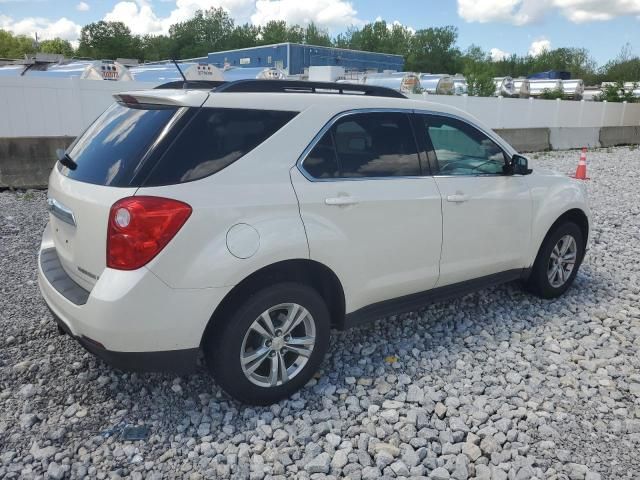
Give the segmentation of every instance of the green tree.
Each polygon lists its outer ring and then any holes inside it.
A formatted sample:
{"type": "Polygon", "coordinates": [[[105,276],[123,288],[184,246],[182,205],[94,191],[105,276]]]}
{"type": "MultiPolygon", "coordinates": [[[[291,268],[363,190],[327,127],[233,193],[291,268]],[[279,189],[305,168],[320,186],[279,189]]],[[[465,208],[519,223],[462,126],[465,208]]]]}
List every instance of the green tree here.
{"type": "Polygon", "coordinates": [[[474,96],[489,97],[495,94],[496,87],[493,79],[493,75],[490,67],[488,63],[479,63],[475,65],[467,67],[464,73],[467,86],[467,95],[474,96]]]}
{"type": "Polygon", "coordinates": [[[616,58],[608,62],[599,69],[598,76],[598,81],[629,82],[640,80],[640,57],[634,55],[630,44],[628,43],[622,47],[621,51],[616,58]]]}
{"type": "Polygon", "coordinates": [[[625,101],[629,103],[635,103],[640,101],[640,99],[634,96],[633,90],[637,89],[640,85],[640,83],[636,82],[632,83],[631,88],[625,88],[624,81],[618,81],[613,84],[609,84],[604,86],[601,93],[595,97],[595,101],[620,102],[625,101]]]}
{"type": "Polygon", "coordinates": [[[82,28],[78,51],[79,56],[89,57],[99,59],[134,58],[141,58],[141,37],[133,36],[129,28],[123,22],[111,22],[99,21],[88,24],[82,28]]]}
{"type": "Polygon", "coordinates": [[[182,59],[205,56],[210,52],[225,50],[229,48],[235,25],[233,20],[223,8],[212,8],[204,11],[198,10],[193,18],[183,22],[175,24],[170,27],[169,35],[172,41],[172,56],[182,59]]]}
{"type": "Polygon", "coordinates": [[[312,22],[307,25],[304,31],[304,42],[309,45],[328,46],[332,45],[331,39],[329,35],[327,30],[321,29],[312,22]]]}
{"type": "Polygon", "coordinates": [[[561,99],[564,97],[564,93],[563,89],[559,88],[556,88],[552,89],[545,89],[541,92],[540,97],[541,99],[552,100],[557,99],[561,99]]]}
{"type": "Polygon", "coordinates": [[[452,26],[429,28],[416,31],[411,40],[408,54],[405,58],[406,69],[413,71],[435,73],[454,73],[460,71],[462,66],[461,51],[456,47],[457,35],[457,29],[452,26]]]}
{"type": "Polygon", "coordinates": [[[172,41],[167,35],[145,35],[140,38],[141,52],[141,56],[140,60],[147,61],[155,61],[167,59],[172,57],[172,41]]]}
{"type": "Polygon", "coordinates": [[[303,43],[305,40],[305,29],[304,29],[298,25],[289,26],[285,21],[279,20],[273,20],[266,23],[261,29],[261,33],[262,39],[259,44],[265,45],[288,42],[299,43],[303,43]]]}
{"type": "Polygon", "coordinates": [[[375,21],[377,22],[367,24],[361,29],[353,29],[349,31],[342,37],[338,37],[335,43],[346,43],[345,47],[359,50],[403,55],[407,55],[412,37],[411,31],[399,24],[389,25],[384,21],[375,21]]]}
{"type": "Polygon", "coordinates": [[[41,41],[39,46],[39,50],[44,53],[61,54],[68,58],[73,57],[75,52],[69,41],[58,38],[53,39],[41,41]]]}
{"type": "Polygon", "coordinates": [[[246,24],[234,27],[229,40],[229,48],[232,49],[252,47],[258,44],[258,38],[260,34],[260,28],[256,26],[246,23],[246,24]]]}
{"type": "Polygon", "coordinates": [[[0,57],[5,58],[22,58],[28,54],[32,54],[36,52],[35,44],[34,40],[26,36],[20,35],[13,35],[11,32],[0,29],[0,57]]]}

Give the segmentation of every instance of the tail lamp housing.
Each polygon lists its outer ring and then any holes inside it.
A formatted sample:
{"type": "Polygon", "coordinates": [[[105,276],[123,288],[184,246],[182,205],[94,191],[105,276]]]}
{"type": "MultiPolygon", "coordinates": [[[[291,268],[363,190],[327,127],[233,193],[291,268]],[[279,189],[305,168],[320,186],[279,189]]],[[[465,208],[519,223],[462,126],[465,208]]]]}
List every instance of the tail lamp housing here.
{"type": "Polygon", "coordinates": [[[107,235],[107,267],[120,270],[135,270],[147,264],[166,246],[182,227],[192,213],[192,208],[186,203],[171,199],[149,196],[135,196],[121,199],[111,207],[109,215],[107,235]]]}

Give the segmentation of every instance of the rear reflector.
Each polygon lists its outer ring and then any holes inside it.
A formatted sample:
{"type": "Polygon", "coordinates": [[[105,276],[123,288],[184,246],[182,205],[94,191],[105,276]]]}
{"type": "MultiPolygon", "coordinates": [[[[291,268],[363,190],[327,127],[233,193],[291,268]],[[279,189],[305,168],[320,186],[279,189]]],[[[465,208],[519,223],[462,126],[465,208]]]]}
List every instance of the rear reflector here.
{"type": "Polygon", "coordinates": [[[114,269],[125,270],[132,270],[142,267],[150,261],[164,248],[180,229],[192,213],[191,207],[185,203],[176,200],[157,197],[141,196],[123,198],[115,203],[110,209],[107,237],[107,266],[114,269]]]}

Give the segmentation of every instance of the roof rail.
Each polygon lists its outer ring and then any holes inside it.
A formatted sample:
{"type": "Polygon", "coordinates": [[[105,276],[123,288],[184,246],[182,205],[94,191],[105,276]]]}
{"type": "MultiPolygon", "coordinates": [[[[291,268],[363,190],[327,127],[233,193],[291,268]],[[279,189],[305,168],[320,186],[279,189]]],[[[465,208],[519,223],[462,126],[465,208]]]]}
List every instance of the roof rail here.
{"type": "Polygon", "coordinates": [[[203,80],[188,80],[186,81],[180,80],[176,81],[173,81],[156,86],[154,89],[202,89],[213,90],[223,84],[228,82],[223,81],[203,80]]]}
{"type": "Polygon", "coordinates": [[[236,93],[261,92],[266,93],[302,93],[357,94],[369,96],[401,98],[408,98],[398,91],[389,88],[371,85],[327,82],[316,82],[296,80],[271,80],[249,79],[229,82],[215,89],[215,92],[236,93]]]}

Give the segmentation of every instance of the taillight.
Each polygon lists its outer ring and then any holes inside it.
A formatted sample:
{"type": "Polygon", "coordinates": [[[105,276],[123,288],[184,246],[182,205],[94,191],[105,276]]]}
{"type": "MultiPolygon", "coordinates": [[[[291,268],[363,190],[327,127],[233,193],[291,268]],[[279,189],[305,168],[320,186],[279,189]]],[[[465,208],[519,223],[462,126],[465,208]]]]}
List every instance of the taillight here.
{"type": "Polygon", "coordinates": [[[180,201],[158,197],[144,196],[123,198],[115,203],[110,210],[107,237],[107,266],[114,269],[125,270],[132,270],[142,267],[155,257],[169,242],[185,223],[192,211],[190,206],[180,201]]]}

